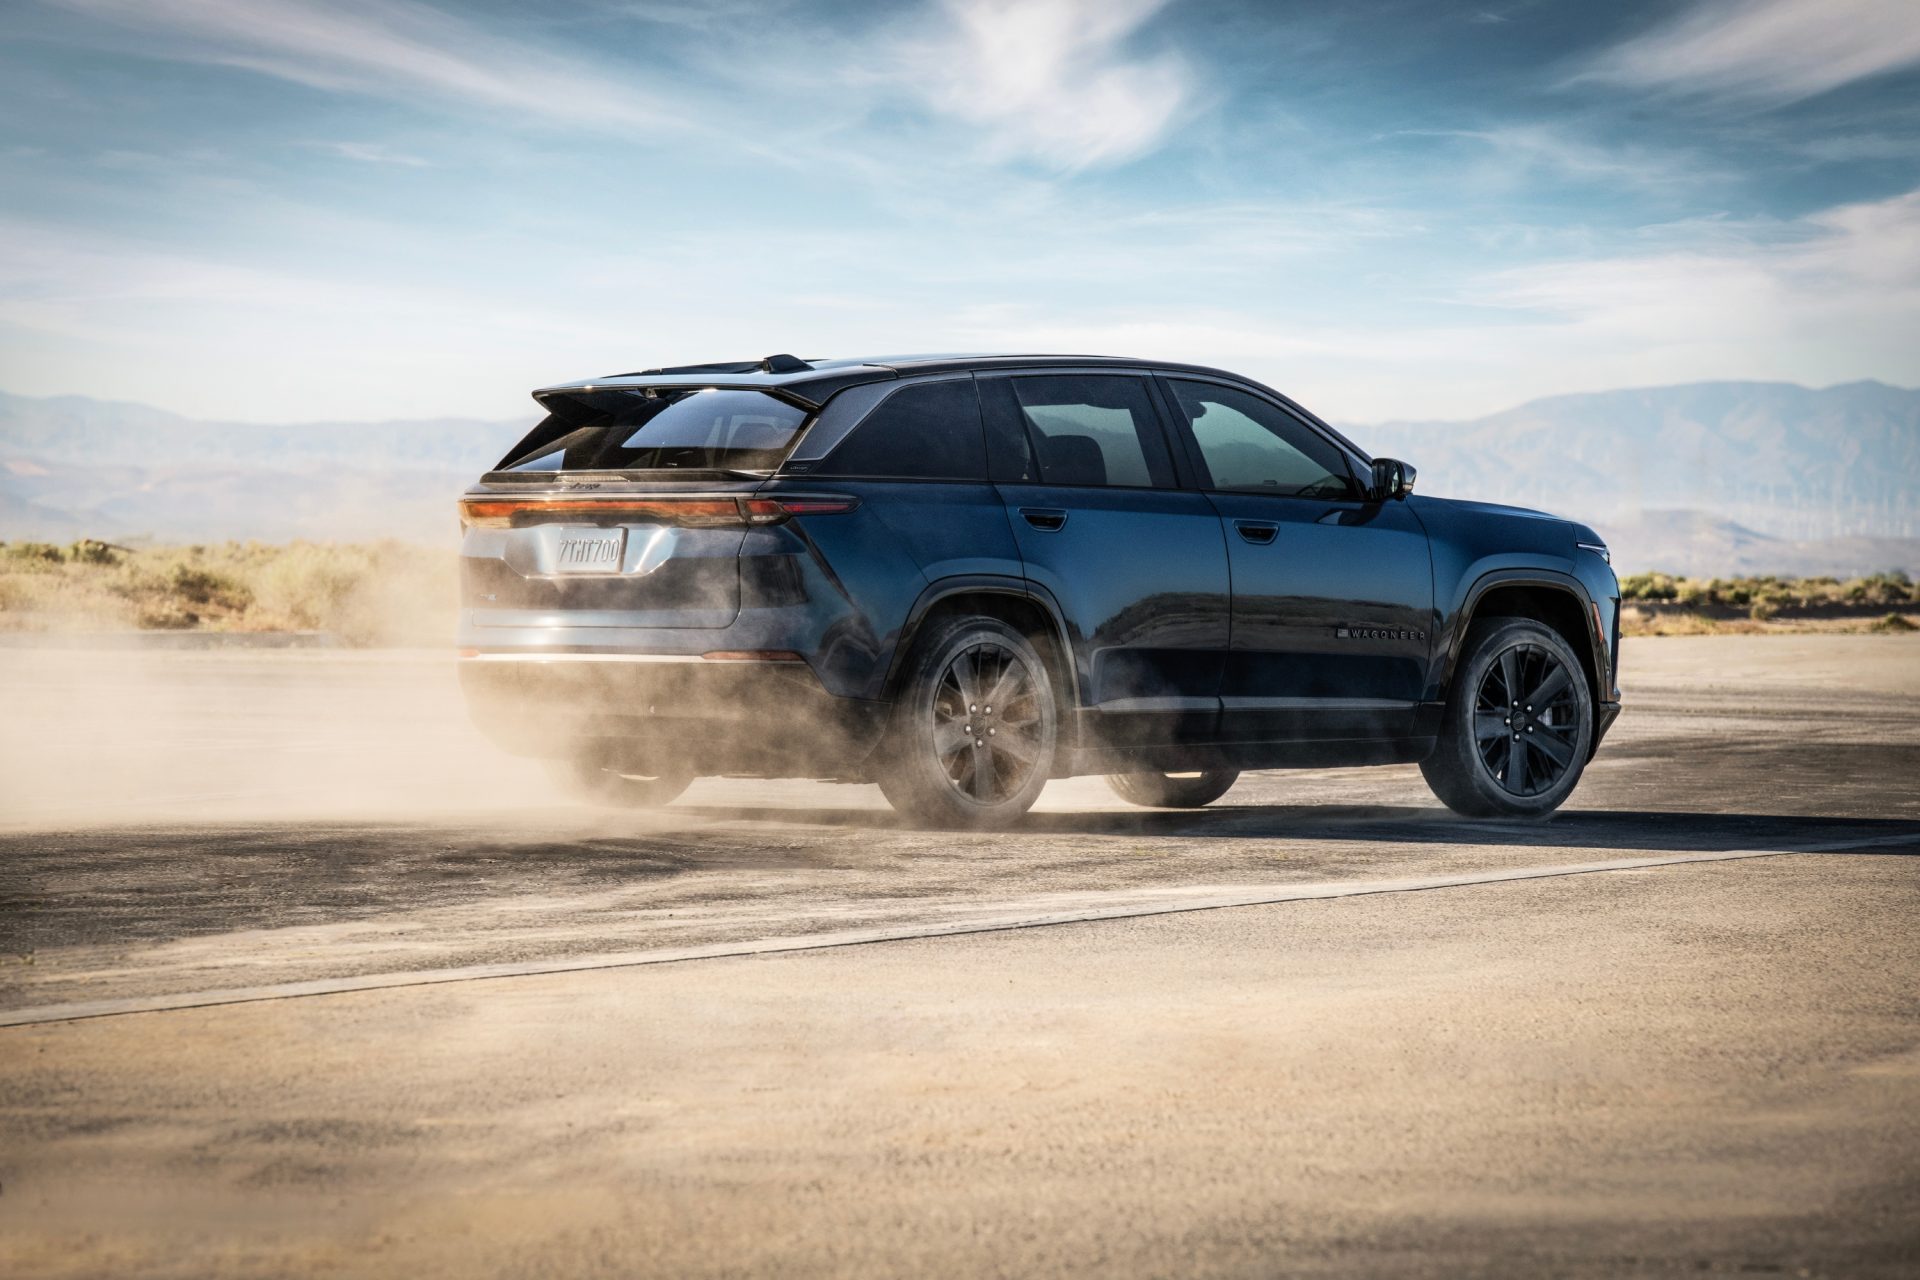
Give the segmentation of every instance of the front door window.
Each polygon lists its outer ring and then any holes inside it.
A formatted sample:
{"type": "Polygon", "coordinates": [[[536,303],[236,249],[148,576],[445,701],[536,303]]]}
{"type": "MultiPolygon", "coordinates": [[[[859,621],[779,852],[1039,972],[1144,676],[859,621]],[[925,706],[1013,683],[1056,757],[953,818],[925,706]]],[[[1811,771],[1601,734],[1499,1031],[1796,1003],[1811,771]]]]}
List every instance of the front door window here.
{"type": "Polygon", "coordinates": [[[1288,412],[1249,393],[1210,383],[1168,380],[1188,423],[1208,474],[1205,486],[1211,490],[1343,500],[1357,495],[1341,451],[1288,412]]]}

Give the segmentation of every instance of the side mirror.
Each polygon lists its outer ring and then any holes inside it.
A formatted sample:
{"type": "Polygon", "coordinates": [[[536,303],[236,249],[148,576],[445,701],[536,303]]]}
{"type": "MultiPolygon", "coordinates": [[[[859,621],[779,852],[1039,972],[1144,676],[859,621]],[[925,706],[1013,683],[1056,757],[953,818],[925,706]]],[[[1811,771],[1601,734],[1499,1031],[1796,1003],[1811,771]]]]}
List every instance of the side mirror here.
{"type": "Polygon", "coordinates": [[[1413,466],[1396,459],[1388,458],[1375,458],[1372,463],[1371,487],[1368,495],[1369,501],[1380,502],[1392,499],[1403,499],[1414,490],[1417,472],[1413,466]]]}

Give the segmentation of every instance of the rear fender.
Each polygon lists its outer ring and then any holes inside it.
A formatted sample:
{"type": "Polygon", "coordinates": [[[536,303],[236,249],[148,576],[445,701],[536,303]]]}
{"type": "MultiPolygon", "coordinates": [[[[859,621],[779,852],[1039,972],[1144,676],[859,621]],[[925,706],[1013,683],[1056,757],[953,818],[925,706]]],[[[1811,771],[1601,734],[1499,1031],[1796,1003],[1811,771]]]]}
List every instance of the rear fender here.
{"type": "Polygon", "coordinates": [[[1061,701],[1062,723],[1071,718],[1066,714],[1084,704],[1084,698],[1070,674],[1076,669],[1074,644],[1058,603],[1045,588],[1021,579],[999,575],[978,574],[947,577],[930,584],[916,600],[895,640],[890,662],[886,666],[883,684],[874,696],[891,696],[903,677],[906,660],[927,619],[944,603],[966,596],[997,596],[1016,601],[1024,607],[1036,609],[1044,618],[1048,636],[1053,643],[1057,661],[1053,672],[1061,701]]]}

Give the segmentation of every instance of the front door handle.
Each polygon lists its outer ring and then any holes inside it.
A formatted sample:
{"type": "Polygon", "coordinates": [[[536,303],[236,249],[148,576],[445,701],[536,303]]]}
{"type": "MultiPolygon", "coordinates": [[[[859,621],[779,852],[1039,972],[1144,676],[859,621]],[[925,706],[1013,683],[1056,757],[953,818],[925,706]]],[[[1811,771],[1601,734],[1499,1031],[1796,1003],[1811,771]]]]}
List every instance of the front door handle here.
{"type": "Polygon", "coordinates": [[[1058,509],[1030,508],[1021,508],[1020,513],[1031,526],[1038,530],[1047,531],[1059,531],[1067,521],[1068,512],[1058,509]]]}
{"type": "Polygon", "coordinates": [[[1260,545],[1272,544],[1277,534],[1278,524],[1271,522],[1249,520],[1236,520],[1235,525],[1241,536],[1248,542],[1260,545]]]}

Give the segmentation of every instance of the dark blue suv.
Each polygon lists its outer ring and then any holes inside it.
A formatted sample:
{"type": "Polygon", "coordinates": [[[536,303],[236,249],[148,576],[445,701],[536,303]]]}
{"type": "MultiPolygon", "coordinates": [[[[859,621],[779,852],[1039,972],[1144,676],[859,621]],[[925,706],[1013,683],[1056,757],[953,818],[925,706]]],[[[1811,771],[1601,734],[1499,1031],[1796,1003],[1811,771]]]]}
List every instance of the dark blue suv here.
{"type": "Polygon", "coordinates": [[[551,761],[562,777],[597,800],[664,804],[700,775],[794,776],[877,782],[893,805],[920,822],[986,827],[1016,820],[1051,778],[1104,773],[1122,797],[1144,805],[1200,806],[1224,794],[1241,770],[1419,762],[1439,798],[1466,815],[1543,816],[1565,800],[1618,710],[1618,587],[1601,540],[1586,526],[1531,511],[1412,495],[1414,468],[1367,454],[1281,393],[1218,369],[1081,355],[804,360],[784,355],[755,361],[645,370],[536,391],[547,417],[463,498],[462,679],[477,722],[506,749],[551,761]]]}

